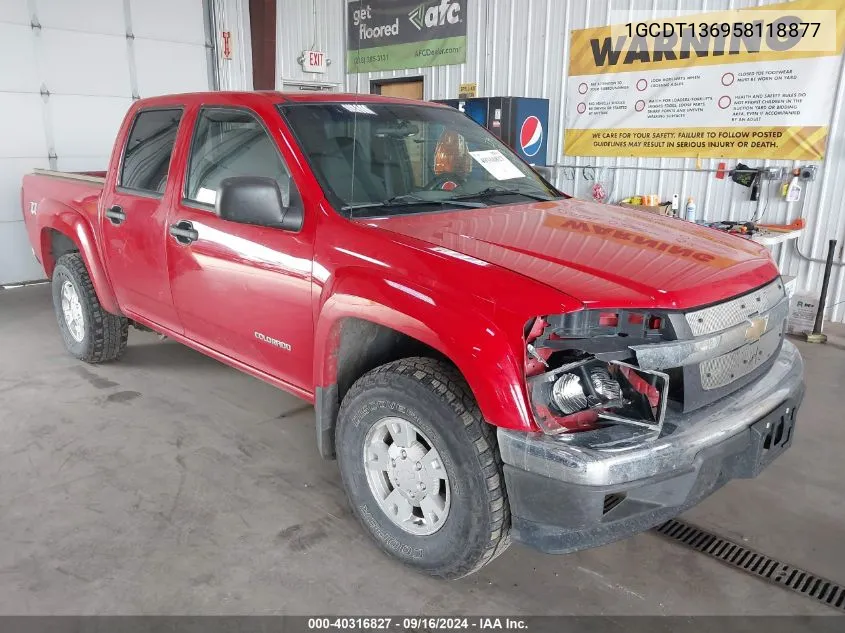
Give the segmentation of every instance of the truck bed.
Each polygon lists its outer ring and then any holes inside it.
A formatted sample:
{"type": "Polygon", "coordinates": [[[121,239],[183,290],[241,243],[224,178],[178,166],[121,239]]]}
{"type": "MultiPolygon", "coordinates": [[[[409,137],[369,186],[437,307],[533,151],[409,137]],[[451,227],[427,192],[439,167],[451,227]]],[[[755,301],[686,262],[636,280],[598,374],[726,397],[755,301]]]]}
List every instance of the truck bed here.
{"type": "Polygon", "coordinates": [[[37,168],[32,171],[35,175],[57,178],[104,184],[106,173],[105,171],[95,171],[75,172],[40,169],[37,168]]]}
{"type": "MultiPolygon", "coordinates": [[[[30,242],[37,259],[45,265],[44,252],[45,246],[43,233],[47,228],[43,221],[39,221],[39,215],[63,218],[72,225],[74,218],[83,220],[93,234],[96,230],[99,200],[105,181],[105,172],[69,172],[35,169],[32,174],[26,175],[23,180],[21,195],[22,212],[30,242]]],[[[44,271],[50,276],[52,269],[44,271]]],[[[48,268],[53,262],[47,262],[48,268]]]]}

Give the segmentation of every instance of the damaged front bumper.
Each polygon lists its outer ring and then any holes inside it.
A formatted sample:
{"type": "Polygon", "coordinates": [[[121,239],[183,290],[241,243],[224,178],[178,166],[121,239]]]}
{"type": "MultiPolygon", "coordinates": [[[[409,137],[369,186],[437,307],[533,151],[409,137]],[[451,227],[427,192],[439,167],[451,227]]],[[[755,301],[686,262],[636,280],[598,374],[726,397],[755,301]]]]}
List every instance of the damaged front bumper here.
{"type": "Polygon", "coordinates": [[[753,478],[792,443],[796,410],[804,397],[803,362],[797,348],[786,340],[772,368],[757,381],[714,403],[690,413],[667,412],[662,436],[650,441],[617,439],[590,443],[589,432],[558,436],[498,429],[498,439],[512,515],[512,538],[548,553],[565,553],[613,542],[655,526],[693,506],[733,478],[753,478]]]}

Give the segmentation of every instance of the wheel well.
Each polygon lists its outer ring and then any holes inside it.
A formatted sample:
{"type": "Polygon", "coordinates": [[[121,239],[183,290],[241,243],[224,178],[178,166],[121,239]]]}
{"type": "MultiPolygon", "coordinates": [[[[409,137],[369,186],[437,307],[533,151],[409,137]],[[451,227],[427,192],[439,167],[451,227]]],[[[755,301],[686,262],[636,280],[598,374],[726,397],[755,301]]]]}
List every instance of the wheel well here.
{"type": "Polygon", "coordinates": [[[340,405],[344,397],[356,380],[371,370],[390,362],[408,357],[429,357],[452,363],[447,357],[427,344],[394,329],[361,319],[348,317],[340,325],[339,343],[336,349],[337,359],[336,383],[328,387],[317,387],[315,397],[318,449],[324,458],[333,459],[335,455],[334,444],[334,429],[340,405]]]}
{"type": "Polygon", "coordinates": [[[80,251],[77,245],[66,235],[55,229],[47,229],[42,244],[50,249],[43,253],[43,264],[48,277],[52,277],[52,273],[56,261],[62,256],[68,253],[80,251]]]}
{"type": "Polygon", "coordinates": [[[341,334],[337,354],[337,374],[338,398],[340,402],[356,380],[369,371],[377,367],[402,358],[418,356],[448,360],[444,355],[419,340],[385,326],[357,318],[346,318],[341,326],[341,334]]]}

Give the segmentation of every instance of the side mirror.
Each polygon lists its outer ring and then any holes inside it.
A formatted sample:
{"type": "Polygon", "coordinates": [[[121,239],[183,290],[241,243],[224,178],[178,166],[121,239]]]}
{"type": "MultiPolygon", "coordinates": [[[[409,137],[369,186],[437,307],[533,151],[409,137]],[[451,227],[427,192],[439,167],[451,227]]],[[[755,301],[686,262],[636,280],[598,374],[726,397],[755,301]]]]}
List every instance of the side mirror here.
{"type": "Polygon", "coordinates": [[[235,222],[282,229],[296,232],[301,229],[304,217],[302,207],[296,194],[292,192],[290,205],[286,206],[278,183],[275,179],[263,177],[241,176],[227,178],[221,181],[216,200],[216,212],[223,219],[235,222]]]}
{"type": "Polygon", "coordinates": [[[554,184],[553,180],[554,178],[554,170],[552,167],[537,165],[532,165],[532,169],[539,175],[549,183],[554,184]]]}

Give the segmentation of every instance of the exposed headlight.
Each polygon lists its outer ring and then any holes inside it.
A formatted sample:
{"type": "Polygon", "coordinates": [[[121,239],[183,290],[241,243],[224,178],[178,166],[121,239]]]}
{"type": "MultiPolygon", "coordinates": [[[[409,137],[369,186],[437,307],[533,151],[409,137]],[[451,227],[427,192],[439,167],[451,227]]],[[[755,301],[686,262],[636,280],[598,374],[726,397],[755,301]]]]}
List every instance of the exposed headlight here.
{"type": "Polygon", "coordinates": [[[620,399],[622,394],[621,386],[618,381],[612,378],[607,370],[600,365],[589,370],[590,377],[593,388],[598,395],[609,401],[614,401],[620,399]]]}
{"type": "Polygon", "coordinates": [[[581,378],[574,374],[567,373],[561,375],[554,383],[552,389],[552,399],[554,403],[563,413],[568,415],[586,409],[588,405],[587,397],[581,385],[581,378]]]}
{"type": "Polygon", "coordinates": [[[643,370],[633,365],[619,361],[604,361],[590,356],[584,359],[529,378],[528,383],[537,422],[546,433],[555,434],[595,427],[596,423],[624,424],[659,432],[665,416],[669,379],[666,373],[643,370]]]}
{"type": "MultiPolygon", "coordinates": [[[[588,408],[589,404],[588,396],[581,384],[581,376],[571,373],[563,373],[554,383],[552,389],[552,399],[557,408],[566,415],[570,415],[588,408]]],[[[611,377],[607,369],[600,366],[594,366],[587,371],[592,389],[598,398],[606,402],[621,400],[622,388],[619,382],[611,377]]]]}

